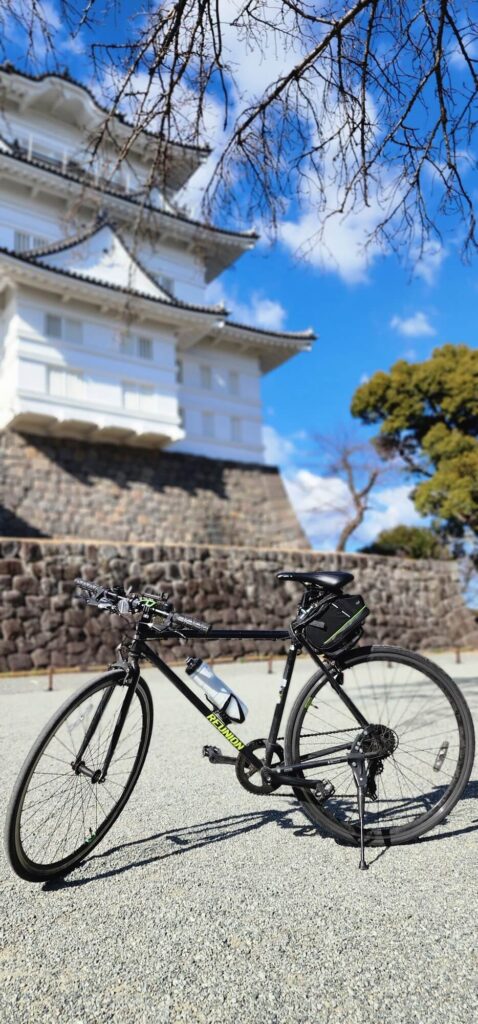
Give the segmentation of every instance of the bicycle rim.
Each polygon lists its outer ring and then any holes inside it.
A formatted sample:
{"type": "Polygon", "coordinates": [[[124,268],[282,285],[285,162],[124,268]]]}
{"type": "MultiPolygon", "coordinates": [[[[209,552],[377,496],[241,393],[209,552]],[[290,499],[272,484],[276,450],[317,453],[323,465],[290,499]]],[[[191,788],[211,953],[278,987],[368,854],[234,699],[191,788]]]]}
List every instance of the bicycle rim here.
{"type": "MultiPolygon", "coordinates": [[[[389,755],[383,758],[375,777],[376,799],[366,798],[364,821],[367,845],[383,845],[409,841],[438,824],[457,802],[469,778],[473,762],[474,740],[472,720],[464,698],[453,680],[425,658],[397,648],[372,647],[357,649],[342,658],[343,688],[369,722],[386,727],[393,732],[389,755]]],[[[319,670],[305,686],[297,698],[288,723],[285,746],[287,762],[293,763],[328,746],[352,741],[361,728],[319,670]]],[[[339,764],[300,772],[306,778],[322,778],[333,790],[327,798],[319,798],[311,791],[294,789],[307,815],[314,821],[338,837],[356,843],[360,837],[355,783],[349,764],[339,764]]]]}
{"type": "Polygon", "coordinates": [[[105,691],[110,691],[110,698],[82,760],[93,773],[101,768],[127,689],[124,684],[125,676],[122,672],[109,674],[89,684],[63,705],[42,732],[30,752],[20,773],[7,814],[7,853],[16,873],[29,880],[42,880],[65,874],[78,864],[101,840],[117,818],[134,788],[146,756],[152,729],[152,704],[149,690],[143,680],[139,681],[104,783],[94,783],[86,775],[74,773],[72,763],[105,691]]]}

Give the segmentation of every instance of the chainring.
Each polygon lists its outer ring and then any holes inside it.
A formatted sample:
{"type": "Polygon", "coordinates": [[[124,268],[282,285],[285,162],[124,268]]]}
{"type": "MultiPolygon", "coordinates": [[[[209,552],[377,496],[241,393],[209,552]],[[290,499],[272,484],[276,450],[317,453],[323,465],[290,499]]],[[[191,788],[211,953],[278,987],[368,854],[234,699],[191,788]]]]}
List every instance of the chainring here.
{"type": "MultiPolygon", "coordinates": [[[[239,782],[247,791],[256,795],[266,795],[271,793],[280,787],[280,781],[273,779],[265,782],[259,769],[247,762],[247,757],[248,753],[254,753],[261,748],[265,751],[267,742],[266,739],[257,739],[246,744],[238,755],[235,764],[235,771],[239,782]],[[251,782],[252,776],[256,776],[261,781],[251,782]]],[[[274,757],[276,763],[283,762],[284,758],[284,752],[282,747],[277,743],[273,745],[273,757],[271,767],[274,767],[274,757]]]]}

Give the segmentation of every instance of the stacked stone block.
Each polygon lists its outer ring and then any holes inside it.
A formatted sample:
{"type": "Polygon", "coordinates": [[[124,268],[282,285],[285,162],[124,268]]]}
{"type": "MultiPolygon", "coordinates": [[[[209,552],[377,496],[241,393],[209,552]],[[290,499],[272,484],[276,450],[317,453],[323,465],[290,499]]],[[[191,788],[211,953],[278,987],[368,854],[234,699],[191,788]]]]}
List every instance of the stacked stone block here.
{"type": "MultiPolygon", "coordinates": [[[[287,626],[295,612],[301,588],[291,582],[280,583],[274,574],[283,569],[307,570],[346,569],[357,576],[350,590],[362,593],[372,612],[366,623],[366,638],[423,649],[478,645],[478,630],[472,614],[464,607],[455,563],[409,560],[305,551],[187,544],[131,544],[3,539],[0,546],[0,671],[21,671],[38,668],[109,664],[114,658],[114,648],[128,628],[124,618],[81,606],[74,594],[74,577],[81,576],[107,585],[124,584],[139,592],[168,589],[177,610],[206,620],[215,626],[277,628],[287,626]]],[[[194,653],[211,657],[278,654],[286,650],[286,643],[243,641],[194,641],[194,653]]],[[[167,656],[179,659],[191,652],[191,645],[166,642],[167,656]]]]}
{"type": "Polygon", "coordinates": [[[160,543],[180,543],[258,545],[281,548],[309,546],[289,501],[277,469],[273,467],[217,460],[196,456],[55,438],[32,437],[8,431],[0,435],[0,536],[35,536],[103,539],[112,537],[117,541],[145,540],[160,543]]]}

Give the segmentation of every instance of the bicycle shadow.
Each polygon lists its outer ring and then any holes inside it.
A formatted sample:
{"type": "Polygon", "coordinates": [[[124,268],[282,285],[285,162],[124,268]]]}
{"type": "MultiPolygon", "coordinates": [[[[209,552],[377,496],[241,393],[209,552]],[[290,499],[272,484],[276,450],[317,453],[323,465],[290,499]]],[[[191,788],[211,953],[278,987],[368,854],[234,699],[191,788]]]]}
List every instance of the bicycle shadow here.
{"type": "Polygon", "coordinates": [[[314,825],[299,825],[292,818],[291,814],[299,809],[294,802],[290,810],[269,810],[239,814],[156,833],[140,839],[116,845],[98,854],[94,854],[83,862],[92,865],[94,861],[102,861],[115,854],[126,850],[160,842],[162,840],[172,844],[174,848],[164,852],[142,857],[104,871],[100,871],[87,878],[73,879],[69,877],[45,883],[42,887],[43,891],[53,891],[60,888],[81,886],[97,880],[120,875],[127,871],[147,866],[156,862],[195,851],[211,844],[228,841],[239,835],[244,835],[271,824],[276,824],[279,828],[291,830],[296,837],[315,836],[321,839],[332,838],[329,833],[314,825]]]}
{"type": "MultiPolygon", "coordinates": [[[[314,824],[298,825],[292,816],[300,810],[296,802],[285,795],[277,799],[290,800],[291,807],[285,810],[268,810],[243,813],[155,833],[143,838],[115,845],[100,853],[94,854],[82,863],[91,865],[123,851],[157,843],[162,840],[172,844],[174,848],[167,851],[139,858],[103,871],[99,871],[86,878],[64,878],[44,883],[41,890],[48,892],[66,888],[76,888],[99,880],[118,876],[128,871],[147,866],[169,858],[193,852],[211,844],[229,841],[235,837],[256,831],[273,823],[279,828],[292,831],[296,838],[315,837],[320,840],[331,839],[338,845],[349,847],[351,851],[358,850],[356,846],[333,837],[325,830],[314,824]]],[[[408,845],[437,841],[478,831],[478,819],[474,819],[471,825],[419,838],[408,845]]],[[[478,779],[469,782],[460,800],[478,799],[478,779]]],[[[367,857],[369,868],[392,849],[387,843],[373,858],[367,857]]]]}

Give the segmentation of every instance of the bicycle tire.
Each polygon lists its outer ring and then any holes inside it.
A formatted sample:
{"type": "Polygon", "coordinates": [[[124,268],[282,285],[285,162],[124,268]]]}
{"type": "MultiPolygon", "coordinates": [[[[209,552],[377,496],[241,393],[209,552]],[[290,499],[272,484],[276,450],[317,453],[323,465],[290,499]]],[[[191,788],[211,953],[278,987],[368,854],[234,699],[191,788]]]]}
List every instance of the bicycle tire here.
{"type": "MultiPolygon", "coordinates": [[[[450,783],[441,794],[437,794],[437,802],[422,814],[400,826],[368,827],[365,819],[365,846],[385,846],[411,842],[440,823],[452,810],[460,798],[469,780],[473,766],[475,745],[473,722],[467,703],[457,684],[440,668],[425,657],[398,647],[373,645],[366,647],[358,647],[340,657],[336,664],[344,674],[344,687],[347,687],[347,669],[380,663],[397,664],[418,672],[438,688],[447,701],[456,723],[459,743],[457,764],[450,783]]],[[[344,798],[341,808],[334,811],[334,796],[320,801],[310,790],[292,787],[306,816],[315,824],[341,841],[359,846],[360,832],[358,820],[344,821],[344,798]]],[[[300,736],[307,708],[312,706],[316,696],[328,682],[320,668],[305,684],[296,698],[287,723],[284,746],[286,765],[300,762],[300,736]]],[[[384,761],[384,784],[388,765],[395,759],[396,750],[389,760],[384,761]]],[[[361,728],[355,723],[355,732],[361,728]]],[[[344,770],[351,770],[347,764],[344,770]]],[[[429,749],[433,753],[433,744],[429,749]]]]}
{"type": "MultiPolygon", "coordinates": [[[[131,707],[127,715],[117,749],[110,766],[114,766],[119,777],[129,772],[123,790],[91,837],[86,835],[85,806],[81,803],[83,819],[83,840],[78,847],[56,861],[45,863],[35,860],[25,848],[25,835],[22,840],[22,815],[32,779],[41,775],[49,780],[35,788],[54,786],[63,777],[57,793],[72,792],[71,786],[75,785],[75,796],[71,798],[71,807],[82,798],[82,792],[88,793],[87,787],[94,785],[84,776],[78,776],[71,769],[71,780],[68,771],[56,774],[49,771],[36,772],[43,756],[50,759],[46,766],[52,767],[51,762],[61,762],[61,741],[57,735],[72,714],[108,687],[112,688],[109,706],[114,703],[115,691],[118,687],[118,702],[126,691],[125,687],[126,672],[121,669],[114,669],[87,683],[64,702],[47,723],[28,753],[16,781],[7,810],[5,829],[5,846],[8,860],[14,872],[22,879],[33,882],[42,882],[65,876],[82,862],[102,840],[117,819],[131,795],[140,775],[150,743],[153,720],[153,707],[151,693],[144,679],[139,678],[133,699],[133,714],[139,707],[141,724],[141,730],[136,753],[129,756],[123,751],[119,760],[135,760],[131,768],[123,767],[120,772],[116,754],[120,753],[126,727],[131,724],[131,707]],[[48,753],[48,747],[56,740],[60,745],[55,755],[48,753]]],[[[98,796],[96,791],[91,808],[91,794],[88,795],[87,820],[91,817],[94,807],[98,816],[98,796]]],[[[97,757],[101,760],[112,730],[112,726],[102,748],[98,744],[97,757]]],[[[111,786],[121,787],[121,782],[112,782],[108,771],[107,779],[111,786]]],[[[63,754],[65,769],[71,756],[70,750],[67,757],[63,754]]],[[[86,730],[80,714],[79,728],[86,730]]],[[[71,734],[75,722],[66,730],[71,734]]],[[[91,757],[97,752],[92,750],[91,757]]]]}

